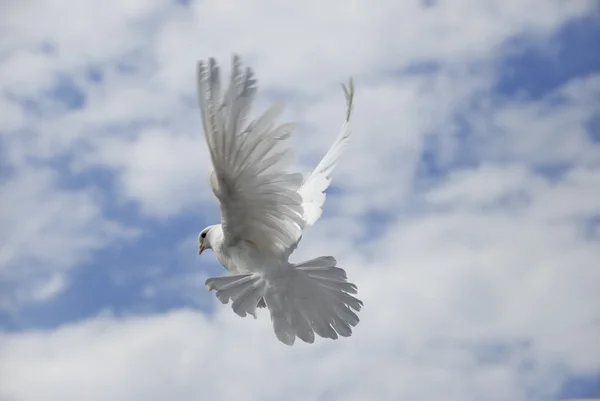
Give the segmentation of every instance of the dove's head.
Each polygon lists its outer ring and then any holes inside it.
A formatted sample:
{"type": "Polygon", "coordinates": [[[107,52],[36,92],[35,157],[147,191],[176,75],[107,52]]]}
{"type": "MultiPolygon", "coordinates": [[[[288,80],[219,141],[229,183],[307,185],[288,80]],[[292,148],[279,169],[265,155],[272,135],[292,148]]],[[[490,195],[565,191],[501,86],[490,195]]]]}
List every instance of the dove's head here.
{"type": "Polygon", "coordinates": [[[199,254],[202,254],[205,249],[212,249],[215,244],[217,237],[221,231],[220,225],[213,225],[207,227],[200,232],[198,237],[199,247],[199,254]]]}

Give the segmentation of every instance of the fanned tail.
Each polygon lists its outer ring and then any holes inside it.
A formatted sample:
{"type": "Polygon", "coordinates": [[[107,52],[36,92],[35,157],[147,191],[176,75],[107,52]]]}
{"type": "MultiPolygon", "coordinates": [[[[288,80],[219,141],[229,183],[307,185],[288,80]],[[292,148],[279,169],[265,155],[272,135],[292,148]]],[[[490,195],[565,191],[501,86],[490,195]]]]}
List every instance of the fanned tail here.
{"type": "Polygon", "coordinates": [[[279,340],[288,345],[293,345],[296,337],[307,343],[314,343],[315,333],[320,337],[336,339],[340,336],[349,337],[352,333],[352,328],[360,322],[356,313],[362,308],[363,302],[352,295],[357,293],[357,286],[348,282],[344,270],[336,266],[335,258],[328,256],[313,259],[297,265],[289,265],[288,269],[282,270],[278,275],[269,277],[257,273],[207,279],[206,283],[210,290],[215,289],[217,296],[222,303],[227,303],[231,298],[233,311],[242,317],[250,314],[256,317],[255,311],[258,303],[264,300],[270,312],[274,330],[279,340]]]}

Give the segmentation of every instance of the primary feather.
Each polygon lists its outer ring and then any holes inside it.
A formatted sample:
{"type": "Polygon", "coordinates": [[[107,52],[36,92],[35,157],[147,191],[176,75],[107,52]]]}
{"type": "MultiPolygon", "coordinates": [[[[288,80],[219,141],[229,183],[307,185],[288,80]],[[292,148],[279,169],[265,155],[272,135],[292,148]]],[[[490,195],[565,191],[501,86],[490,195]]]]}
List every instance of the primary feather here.
{"type": "Polygon", "coordinates": [[[303,228],[316,222],[320,216],[325,199],[324,192],[330,184],[332,172],[349,140],[350,135],[349,124],[352,107],[354,88],[351,80],[349,88],[344,86],[348,108],[342,131],[315,170],[304,178],[301,174],[289,173],[285,170],[290,160],[289,140],[293,124],[276,125],[275,121],[283,109],[283,104],[275,104],[254,121],[248,121],[248,114],[256,92],[256,81],[250,68],[242,69],[239,57],[234,56],[229,86],[223,94],[221,87],[219,67],[212,58],[207,64],[198,63],[198,96],[204,131],[212,164],[210,183],[221,209],[221,224],[208,227],[199,234],[200,253],[206,248],[212,248],[222,265],[234,275],[206,280],[209,290],[215,290],[219,300],[225,304],[231,300],[234,312],[242,317],[250,314],[256,317],[256,306],[261,305],[268,307],[276,336],[285,344],[292,345],[297,337],[306,342],[313,343],[315,334],[332,339],[349,336],[359,320],[357,314],[363,303],[352,294],[357,294],[357,287],[347,281],[345,270],[336,266],[336,259],[328,255],[298,264],[289,263],[288,258],[300,241],[303,228]]]}

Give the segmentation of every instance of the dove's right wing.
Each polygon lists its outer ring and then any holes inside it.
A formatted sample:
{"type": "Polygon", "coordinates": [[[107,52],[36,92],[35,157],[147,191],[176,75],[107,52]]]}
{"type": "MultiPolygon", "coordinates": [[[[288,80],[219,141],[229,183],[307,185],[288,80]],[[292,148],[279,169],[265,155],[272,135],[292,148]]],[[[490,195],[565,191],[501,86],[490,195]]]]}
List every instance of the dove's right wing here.
{"type": "Polygon", "coordinates": [[[320,217],[322,213],[322,208],[326,198],[324,191],[329,187],[331,180],[331,174],[343,152],[349,143],[351,132],[349,126],[352,111],[354,94],[354,85],[351,78],[348,87],[342,84],[346,98],[347,106],[346,118],[340,132],[331,147],[317,166],[307,177],[298,191],[302,197],[303,215],[303,219],[307,226],[313,225],[320,217]]]}
{"type": "Polygon", "coordinates": [[[282,110],[282,105],[274,105],[255,121],[246,121],[256,90],[256,81],[250,68],[242,72],[239,58],[234,56],[229,87],[222,93],[219,75],[219,67],[212,58],[206,67],[201,61],[198,65],[198,96],[204,131],[213,167],[210,180],[213,191],[220,202],[224,239],[230,246],[242,241],[252,242],[262,254],[277,258],[285,257],[286,251],[296,243],[304,225],[302,217],[302,198],[298,191],[302,183],[302,175],[285,173],[284,169],[289,160],[289,148],[287,144],[292,124],[274,126],[275,119],[282,110]]]}

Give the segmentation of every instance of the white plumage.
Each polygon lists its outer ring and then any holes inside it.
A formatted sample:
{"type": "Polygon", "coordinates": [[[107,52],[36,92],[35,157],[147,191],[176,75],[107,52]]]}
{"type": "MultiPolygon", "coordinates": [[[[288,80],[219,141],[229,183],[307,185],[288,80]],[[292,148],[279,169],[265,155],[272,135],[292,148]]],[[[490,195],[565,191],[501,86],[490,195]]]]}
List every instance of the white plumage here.
{"type": "Polygon", "coordinates": [[[275,121],[283,109],[283,104],[275,104],[254,121],[248,121],[248,114],[257,90],[254,76],[250,67],[242,71],[239,57],[234,56],[229,86],[223,93],[221,88],[219,67],[212,58],[206,66],[203,62],[198,62],[198,96],[204,131],[212,163],[210,184],[221,205],[221,223],[207,227],[199,235],[199,253],[206,248],[213,249],[218,260],[232,275],[207,279],[206,284],[209,290],[215,290],[219,300],[225,304],[231,300],[234,312],[243,317],[250,314],[256,317],[256,307],[265,305],[269,309],[275,333],[284,344],[292,345],[297,337],[308,343],[314,342],[314,333],[322,337],[335,339],[339,336],[350,336],[359,319],[355,312],[361,310],[362,302],[351,294],[356,294],[356,286],[346,280],[346,272],[337,266],[333,256],[320,257],[298,264],[292,264],[287,260],[298,244],[305,226],[314,224],[320,217],[325,199],[324,192],[330,184],[331,173],[349,140],[349,124],[353,98],[353,84],[344,88],[348,105],[348,112],[340,134],[315,170],[304,178],[302,174],[285,172],[291,158],[288,144],[293,124],[275,125],[275,121]]]}

